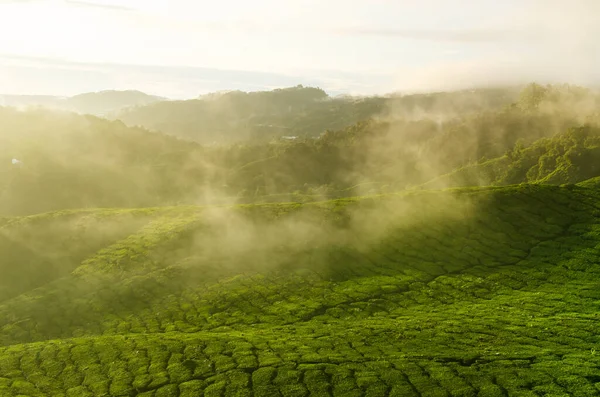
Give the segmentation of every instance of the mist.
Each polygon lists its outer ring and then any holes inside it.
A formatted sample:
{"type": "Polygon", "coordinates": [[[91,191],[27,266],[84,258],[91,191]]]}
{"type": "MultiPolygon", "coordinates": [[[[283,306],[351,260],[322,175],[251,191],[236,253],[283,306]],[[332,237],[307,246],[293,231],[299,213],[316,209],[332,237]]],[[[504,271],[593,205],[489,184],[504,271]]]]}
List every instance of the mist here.
{"type": "MultiPolygon", "coordinates": [[[[402,68],[395,75],[394,85],[399,91],[412,92],[523,84],[533,81],[544,84],[566,83],[596,87],[600,86],[598,43],[594,38],[600,32],[595,16],[600,10],[600,5],[592,0],[578,0],[568,3],[558,1],[527,1],[522,3],[522,7],[513,9],[509,17],[496,17],[487,14],[485,20],[490,31],[497,27],[498,32],[485,44],[476,44],[484,54],[477,55],[475,51],[466,52],[459,48],[447,50],[452,59],[433,62],[423,67],[412,68],[408,67],[402,68]]],[[[479,31],[473,29],[469,37],[478,38],[482,36],[479,31]]],[[[445,36],[441,33],[436,39],[442,40],[445,36]]]]}
{"type": "Polygon", "coordinates": [[[178,99],[189,99],[218,90],[267,90],[300,84],[318,86],[334,94],[373,95],[396,91],[404,93],[524,84],[534,81],[541,83],[566,83],[591,86],[599,85],[597,27],[594,16],[598,13],[598,4],[592,0],[578,0],[571,2],[529,0],[521,3],[499,4],[492,2],[461,1],[452,5],[442,1],[428,1],[413,5],[403,3],[377,2],[369,7],[360,2],[352,2],[351,12],[346,3],[337,1],[327,4],[332,16],[329,21],[308,12],[313,1],[296,1],[287,12],[275,6],[271,1],[262,1],[251,10],[230,0],[211,18],[201,14],[193,24],[189,9],[195,9],[193,4],[184,1],[172,6],[172,11],[158,11],[152,5],[132,4],[132,10],[80,6],[73,3],[53,4],[43,1],[3,3],[3,37],[21,36],[26,44],[16,47],[9,41],[2,42],[0,48],[0,80],[3,94],[17,94],[71,96],[84,92],[108,90],[141,90],[150,94],[178,99]],[[52,30],[50,22],[36,19],[38,29],[47,33],[35,35],[13,22],[33,13],[53,15],[58,22],[64,19],[65,32],[52,30]],[[113,32],[97,38],[97,28],[113,32]],[[82,41],[67,40],[68,35],[81,37],[82,41]],[[95,48],[85,45],[87,40],[96,42],[95,48]],[[68,21],[78,20],[77,31],[68,21]],[[152,46],[139,48],[140,41],[152,46]]]}
{"type": "Polygon", "coordinates": [[[257,396],[594,395],[600,390],[596,332],[600,189],[600,49],[597,43],[600,3],[592,0],[460,1],[320,1],[226,0],[208,5],[201,1],[0,1],[0,217],[0,396],[257,396]]]}

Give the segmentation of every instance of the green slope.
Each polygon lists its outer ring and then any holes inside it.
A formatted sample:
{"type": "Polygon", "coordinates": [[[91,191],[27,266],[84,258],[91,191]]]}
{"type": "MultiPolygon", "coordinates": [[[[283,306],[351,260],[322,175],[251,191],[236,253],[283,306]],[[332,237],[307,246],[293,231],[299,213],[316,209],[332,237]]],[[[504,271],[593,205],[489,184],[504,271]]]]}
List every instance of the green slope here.
{"type": "Polygon", "coordinates": [[[490,160],[468,165],[436,178],[420,186],[424,188],[435,188],[455,186],[467,186],[504,185],[519,183],[533,183],[556,184],[578,183],[600,175],[600,129],[596,126],[587,125],[582,127],[573,128],[549,138],[543,138],[526,147],[518,144],[503,156],[490,160]]]}
{"type": "MultiPolygon", "coordinates": [[[[403,396],[597,396],[600,392],[599,312],[600,194],[596,180],[583,184],[560,187],[539,185],[498,188],[447,190],[317,203],[243,206],[228,208],[177,207],[136,211],[76,211],[7,220],[0,229],[2,236],[15,240],[30,228],[42,242],[57,224],[65,229],[52,247],[19,254],[14,245],[9,247],[22,262],[1,258],[3,268],[27,262],[21,278],[35,274],[35,283],[0,300],[0,395],[13,396],[229,396],[233,395],[280,396],[330,395],[403,396]],[[109,225],[76,253],[66,240],[81,235],[77,225],[101,225],[109,225]],[[47,265],[36,256],[42,252],[73,259],[59,274],[36,276],[47,265]]],[[[13,282],[1,278],[2,288],[13,282]]]]}
{"type": "Polygon", "coordinates": [[[202,160],[205,152],[201,146],[137,128],[130,128],[117,121],[112,122],[92,116],[36,110],[23,112],[8,108],[0,108],[0,216],[25,215],[64,209],[107,207],[142,207],[172,204],[198,197],[204,185],[215,184],[202,160]],[[12,164],[12,159],[19,159],[20,165],[12,164]]]}

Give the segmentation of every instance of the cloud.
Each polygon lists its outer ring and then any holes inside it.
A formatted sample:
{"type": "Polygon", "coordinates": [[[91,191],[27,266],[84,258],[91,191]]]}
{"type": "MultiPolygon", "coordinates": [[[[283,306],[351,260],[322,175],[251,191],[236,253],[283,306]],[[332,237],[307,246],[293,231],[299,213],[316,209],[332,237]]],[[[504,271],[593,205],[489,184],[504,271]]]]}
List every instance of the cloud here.
{"type": "Polygon", "coordinates": [[[187,0],[168,2],[163,1],[71,0],[28,0],[32,4],[47,4],[36,13],[19,6],[3,8],[1,13],[4,42],[0,44],[0,52],[36,55],[57,55],[68,59],[88,62],[69,62],[58,59],[0,58],[0,75],[10,68],[11,77],[4,77],[11,90],[58,93],[112,88],[113,83],[119,86],[141,84],[138,88],[162,95],[191,97],[206,91],[252,87],[288,86],[297,84],[318,85],[330,92],[370,93],[420,89],[435,90],[468,86],[552,80],[583,84],[600,82],[600,26],[597,22],[600,6],[599,0],[571,0],[566,8],[562,0],[530,0],[503,2],[464,0],[451,5],[443,0],[422,0],[418,2],[339,0],[324,3],[328,10],[340,9],[336,14],[314,13],[318,0],[301,0],[288,3],[260,0],[234,7],[231,0],[219,1],[217,9],[203,10],[202,2],[187,0]],[[85,12],[75,6],[138,12],[85,12]],[[19,22],[32,17],[28,22],[46,34],[39,36],[19,22]],[[163,5],[170,12],[162,12],[163,5]]]}
{"type": "MultiPolygon", "coordinates": [[[[80,7],[89,7],[107,9],[111,10],[126,11],[137,11],[136,8],[115,4],[111,4],[101,3],[91,1],[79,0],[61,0],[61,2],[64,1],[64,4],[80,7]]],[[[49,0],[0,0],[0,4],[22,4],[52,2],[49,0]]]]}
{"type": "MultiPolygon", "coordinates": [[[[600,42],[597,38],[600,33],[600,25],[596,22],[600,11],[600,0],[572,0],[566,8],[564,1],[554,0],[537,0],[526,2],[520,8],[515,8],[511,14],[490,22],[490,26],[498,26],[500,29],[487,35],[483,34],[483,38],[497,41],[481,47],[476,51],[464,53],[459,59],[450,60],[437,58],[425,65],[398,68],[393,86],[397,90],[408,92],[520,84],[536,81],[540,83],[568,83],[589,86],[600,86],[600,42]]],[[[463,33],[452,38],[469,40],[474,32],[463,33]]],[[[442,38],[428,33],[420,36],[433,39],[442,38]]]]}
{"type": "Polygon", "coordinates": [[[239,89],[252,91],[286,87],[302,84],[308,86],[319,86],[333,95],[344,93],[362,93],[375,91],[370,84],[365,85],[360,82],[371,80],[360,74],[331,71],[312,71],[308,73],[297,72],[292,74],[243,70],[191,67],[140,65],[74,62],[61,59],[4,54],[0,54],[0,86],[3,90],[2,94],[40,94],[69,96],[84,92],[114,89],[122,90],[135,89],[149,93],[178,99],[193,98],[205,93],[224,90],[239,89]]]}
{"type": "Polygon", "coordinates": [[[527,38],[541,37],[530,31],[524,31],[504,29],[475,29],[453,30],[414,30],[392,29],[383,29],[364,27],[355,27],[353,28],[342,28],[331,30],[332,33],[347,35],[372,36],[388,37],[419,40],[461,42],[488,42],[509,41],[527,38]]]}
{"type": "Polygon", "coordinates": [[[64,0],[69,5],[76,6],[89,7],[106,9],[110,10],[125,11],[138,11],[134,8],[112,4],[104,4],[92,2],[77,0],[64,0]]]}
{"type": "Polygon", "coordinates": [[[524,84],[534,81],[540,83],[568,83],[589,86],[596,86],[600,84],[600,64],[581,54],[561,57],[560,51],[556,53],[548,52],[534,52],[528,56],[505,52],[489,54],[485,57],[477,57],[472,59],[433,63],[426,67],[412,68],[405,68],[397,71],[393,86],[397,90],[405,93],[449,90],[524,84]]]}

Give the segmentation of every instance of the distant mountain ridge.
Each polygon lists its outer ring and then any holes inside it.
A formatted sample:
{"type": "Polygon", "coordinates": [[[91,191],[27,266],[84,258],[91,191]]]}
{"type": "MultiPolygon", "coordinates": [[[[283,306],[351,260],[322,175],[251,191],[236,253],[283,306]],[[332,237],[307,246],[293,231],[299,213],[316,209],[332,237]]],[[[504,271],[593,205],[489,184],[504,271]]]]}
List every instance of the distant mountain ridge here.
{"type": "Polygon", "coordinates": [[[5,106],[21,108],[26,107],[42,107],[61,110],[72,111],[84,114],[90,114],[100,116],[108,116],[129,107],[148,105],[154,102],[167,100],[167,98],[151,95],[135,90],[127,90],[123,91],[113,90],[107,90],[103,91],[84,93],[69,97],[42,95],[0,95],[0,106],[5,106]]]}

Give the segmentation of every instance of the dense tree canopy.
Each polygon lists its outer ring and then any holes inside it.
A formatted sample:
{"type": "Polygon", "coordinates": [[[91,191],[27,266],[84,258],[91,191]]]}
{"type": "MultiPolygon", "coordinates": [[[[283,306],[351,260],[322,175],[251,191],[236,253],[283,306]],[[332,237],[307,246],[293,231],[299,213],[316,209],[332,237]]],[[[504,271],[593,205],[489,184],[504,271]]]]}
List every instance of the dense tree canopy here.
{"type": "Polygon", "coordinates": [[[317,137],[325,130],[338,130],[363,120],[376,117],[399,117],[408,119],[421,118],[425,113],[444,120],[459,113],[476,112],[485,109],[495,109],[507,105],[517,98],[518,90],[511,88],[472,90],[455,92],[407,95],[393,95],[386,97],[330,97],[321,89],[309,87],[298,86],[290,88],[261,92],[245,92],[237,91],[207,95],[195,100],[158,102],[125,110],[116,116],[129,125],[140,125],[172,135],[204,143],[222,143],[247,142],[262,143],[284,136],[295,136],[304,138],[317,137]]]}

